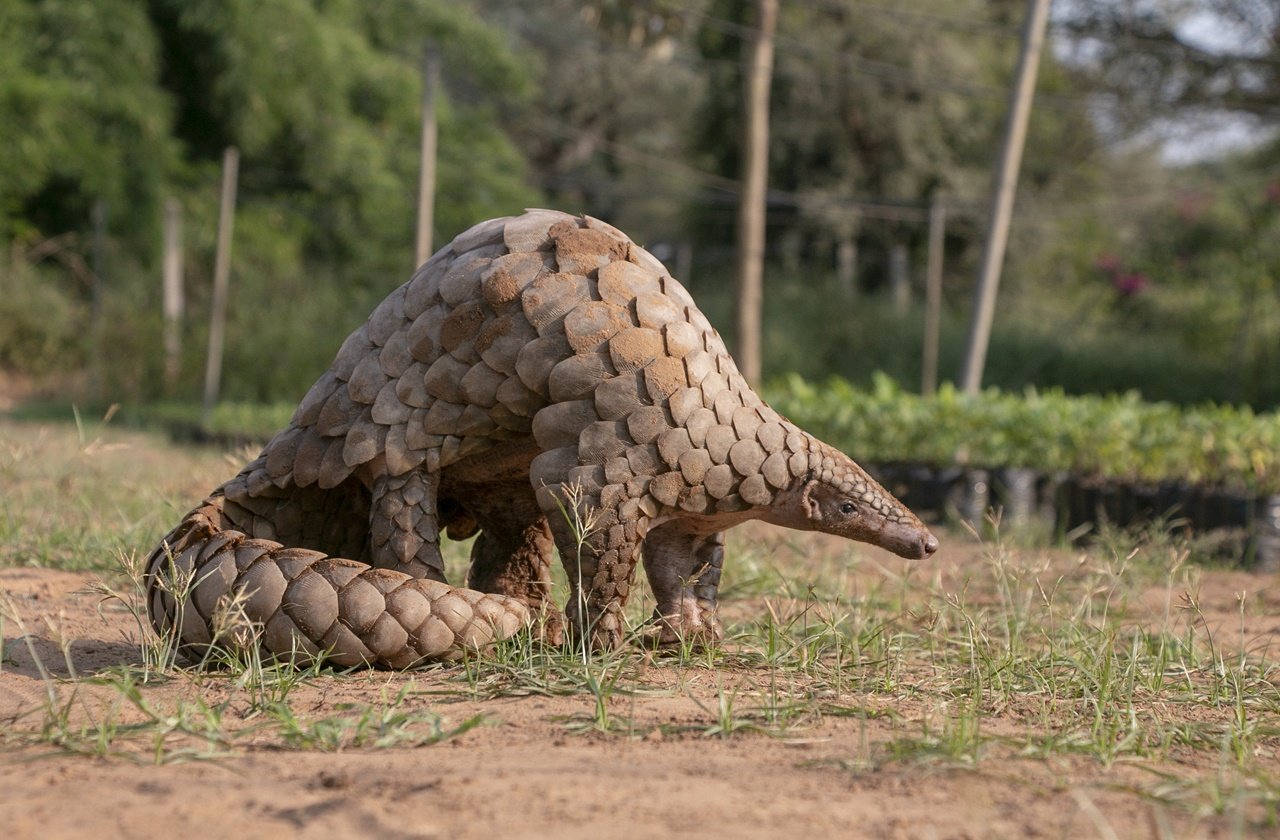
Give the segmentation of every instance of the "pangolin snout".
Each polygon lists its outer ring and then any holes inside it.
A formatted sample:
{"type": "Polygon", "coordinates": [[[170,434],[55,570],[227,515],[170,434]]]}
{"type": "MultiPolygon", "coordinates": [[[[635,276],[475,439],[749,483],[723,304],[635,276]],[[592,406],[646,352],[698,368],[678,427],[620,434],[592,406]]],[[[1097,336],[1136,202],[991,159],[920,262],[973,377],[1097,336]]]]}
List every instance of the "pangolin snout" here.
{"type": "Polygon", "coordinates": [[[891,549],[906,559],[926,559],[932,556],[939,547],[939,540],[930,532],[926,530],[908,540],[904,540],[902,544],[891,549]]]}
{"type": "Polygon", "coordinates": [[[939,540],[919,522],[912,523],[893,523],[884,528],[870,541],[906,559],[923,559],[931,557],[939,548],[939,540]]]}

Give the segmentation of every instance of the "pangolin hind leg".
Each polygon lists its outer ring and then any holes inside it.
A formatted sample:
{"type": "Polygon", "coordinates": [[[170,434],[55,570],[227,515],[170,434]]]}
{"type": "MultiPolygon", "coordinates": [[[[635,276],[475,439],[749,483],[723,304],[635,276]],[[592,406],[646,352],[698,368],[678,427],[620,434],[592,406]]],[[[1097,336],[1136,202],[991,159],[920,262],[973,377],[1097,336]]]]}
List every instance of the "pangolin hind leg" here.
{"type": "Polygon", "coordinates": [[[501,594],[518,600],[529,608],[537,623],[537,631],[545,642],[556,646],[564,641],[564,616],[551,597],[551,558],[553,546],[552,535],[545,518],[539,516],[536,520],[510,530],[485,527],[472,548],[472,563],[466,585],[481,592],[501,594]]]}
{"type": "Polygon", "coordinates": [[[412,577],[446,582],[444,562],[439,545],[440,530],[437,509],[438,474],[416,470],[401,476],[378,476],[373,483],[369,524],[373,565],[402,572],[412,577]]]}
{"type": "MultiPolygon", "coordinates": [[[[458,509],[453,518],[480,531],[471,549],[471,562],[466,585],[473,590],[511,597],[526,605],[534,616],[540,617],[542,637],[556,645],[563,639],[563,617],[552,601],[551,565],[554,545],[550,528],[526,479],[479,484],[446,481],[446,495],[441,500],[441,519],[446,522],[446,510],[458,509]]],[[[455,539],[452,526],[447,533],[455,539]]],[[[465,530],[457,536],[470,536],[465,530]]]]}

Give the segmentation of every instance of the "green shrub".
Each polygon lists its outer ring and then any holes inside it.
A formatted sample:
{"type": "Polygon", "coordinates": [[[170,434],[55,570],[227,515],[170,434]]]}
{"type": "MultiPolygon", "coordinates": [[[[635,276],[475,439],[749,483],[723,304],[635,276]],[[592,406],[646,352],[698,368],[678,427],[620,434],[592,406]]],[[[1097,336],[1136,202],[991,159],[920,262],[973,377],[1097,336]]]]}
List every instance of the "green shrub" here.
{"type": "Polygon", "coordinates": [[[85,363],[86,345],[83,339],[84,326],[88,321],[88,307],[56,287],[52,274],[25,267],[0,270],[0,367],[21,371],[37,376],[74,370],[85,363]]]}

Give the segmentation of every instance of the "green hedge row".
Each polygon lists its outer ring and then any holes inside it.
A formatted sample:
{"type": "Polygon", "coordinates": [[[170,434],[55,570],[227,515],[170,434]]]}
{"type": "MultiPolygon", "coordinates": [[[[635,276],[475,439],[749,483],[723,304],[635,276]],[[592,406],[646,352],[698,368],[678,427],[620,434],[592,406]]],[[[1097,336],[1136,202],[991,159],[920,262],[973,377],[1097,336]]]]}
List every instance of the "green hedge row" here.
{"type": "Polygon", "coordinates": [[[1018,467],[1127,481],[1209,484],[1261,493],[1280,493],[1280,413],[1256,413],[1247,408],[1211,405],[1188,407],[1142,401],[1136,393],[1108,396],[1069,396],[1061,392],[1029,389],[1021,395],[989,390],[971,397],[945,385],[931,398],[905,392],[886,376],[877,376],[871,389],[859,389],[837,378],[816,385],[794,376],[765,389],[769,401],[780,412],[829,443],[868,463],[917,462],[938,466],[1018,467]]]}
{"type": "MultiPolygon", "coordinates": [[[[1058,390],[1007,393],[992,389],[970,397],[945,384],[933,398],[905,392],[886,376],[878,375],[870,389],[857,388],[841,378],[812,383],[795,376],[772,383],[763,391],[773,406],[801,426],[867,464],[918,463],[939,467],[966,466],[985,468],[1030,467],[1045,473],[1064,472],[1078,476],[1142,482],[1180,482],[1267,494],[1280,493],[1280,412],[1256,413],[1247,408],[1211,405],[1187,408],[1164,402],[1145,402],[1135,393],[1107,396],[1069,396],[1058,390]]],[[[141,425],[161,425],[177,431],[196,430],[221,439],[267,439],[290,421],[293,404],[222,403],[202,428],[199,407],[188,403],[154,403],[121,410],[121,421],[141,425]]]]}
{"type": "Polygon", "coordinates": [[[250,444],[264,443],[288,425],[296,407],[293,403],[222,402],[216,405],[208,418],[203,418],[201,406],[197,403],[172,401],[124,405],[117,413],[118,422],[135,427],[158,427],[167,430],[175,439],[250,444]]]}

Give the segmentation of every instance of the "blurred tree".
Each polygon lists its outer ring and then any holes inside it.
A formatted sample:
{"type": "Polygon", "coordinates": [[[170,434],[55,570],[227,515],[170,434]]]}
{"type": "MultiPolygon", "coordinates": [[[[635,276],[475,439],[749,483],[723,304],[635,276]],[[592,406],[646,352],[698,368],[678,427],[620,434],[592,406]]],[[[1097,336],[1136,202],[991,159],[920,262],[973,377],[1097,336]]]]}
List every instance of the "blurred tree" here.
{"type": "Polygon", "coordinates": [[[1153,114],[1229,113],[1259,118],[1274,128],[1280,115],[1280,6],[1270,0],[1178,0],[1169,3],[1150,0],[1077,0],[1061,9],[1057,28],[1065,43],[1071,44],[1070,60],[1088,82],[1117,102],[1112,122],[1118,127],[1145,131],[1153,114]]]}
{"type": "Polygon", "coordinates": [[[224,144],[239,144],[245,160],[242,188],[247,206],[284,211],[263,214],[285,236],[297,231],[306,257],[363,270],[402,272],[412,259],[414,196],[418,158],[419,59],[425,38],[442,45],[446,79],[457,94],[441,106],[437,228],[441,242],[480,218],[518,209],[535,196],[526,186],[523,159],[503,130],[499,108],[516,103],[530,90],[524,68],[500,38],[461,5],[429,0],[386,4],[292,0],[263,4],[242,0],[151,0],[150,9],[163,45],[165,60],[164,84],[178,104],[175,131],[192,163],[216,161],[224,144]]]}
{"type": "Polygon", "coordinates": [[[100,198],[109,205],[113,269],[96,331],[114,349],[106,386],[121,396],[147,396],[157,381],[158,296],[159,222],[164,196],[179,197],[185,211],[191,312],[202,310],[215,228],[217,169],[224,145],[239,145],[243,157],[227,370],[250,373],[227,381],[231,396],[287,397],[316,375],[333,353],[315,334],[342,334],[367,313],[368,299],[403,281],[412,266],[420,100],[420,59],[425,39],[435,39],[444,53],[446,90],[440,109],[440,172],[436,222],[440,242],[479,220],[539,203],[524,157],[506,127],[531,90],[527,63],[465,3],[431,0],[368,4],[351,0],[283,0],[265,4],[239,0],[10,0],[0,5],[0,196],[0,243],[21,262],[45,261],[39,271],[0,266],[0,290],[24,312],[23,325],[42,324],[39,302],[63,295],[71,305],[44,309],[65,314],[55,336],[0,334],[0,359],[10,364],[32,354],[7,345],[58,347],[70,367],[88,352],[66,346],[68,334],[84,344],[87,283],[67,285],[62,277],[84,277],[91,209],[100,198]],[[288,301],[296,326],[283,329],[277,315],[288,301]],[[74,271],[60,272],[47,262],[51,254],[74,271]],[[32,284],[40,284],[39,294],[7,294],[32,284]]]}
{"type": "Polygon", "coordinates": [[[299,258],[364,269],[404,269],[408,264],[417,161],[418,64],[424,38],[442,43],[454,98],[442,108],[439,228],[444,239],[482,217],[518,209],[537,195],[527,187],[524,159],[504,130],[502,109],[516,106],[530,90],[526,68],[496,32],[459,4],[427,0],[382,4],[293,0],[264,4],[240,0],[45,0],[39,3],[23,0],[0,5],[0,120],[8,129],[0,151],[0,236],[47,237],[88,228],[90,204],[102,198],[114,206],[112,232],[136,258],[149,262],[157,248],[160,193],[167,190],[207,192],[224,145],[237,144],[244,154],[243,208],[279,239],[299,258]]]}
{"type": "Polygon", "coordinates": [[[158,230],[157,196],[178,150],[169,133],[173,110],[172,100],[157,86],[161,63],[159,43],[147,20],[145,7],[134,0],[103,0],[89,4],[75,0],[47,0],[37,3],[24,1],[0,3],[0,124],[5,125],[5,140],[0,145],[0,240],[37,241],[45,237],[88,228],[91,205],[101,199],[114,206],[113,228],[136,241],[145,240],[158,230]]]}
{"type": "Polygon", "coordinates": [[[1094,91],[1102,128],[1117,137],[1163,147],[1166,156],[1202,161],[1168,172],[1143,206],[1129,208],[1129,221],[1111,232],[1109,247],[1092,275],[1115,290],[1117,314],[1134,328],[1171,325],[1187,349],[1220,363],[1227,400],[1261,402],[1272,399],[1280,371],[1280,275],[1280,185],[1280,14],[1280,7],[1269,0],[1181,0],[1163,3],[1080,0],[1064,7],[1057,24],[1076,83],[1094,91]],[[1227,150],[1242,143],[1254,150],[1232,154],[1227,150]]]}
{"type": "Polygon", "coordinates": [[[1276,383],[1280,383],[1280,221],[1280,172],[1277,149],[1272,148],[1183,169],[1177,190],[1168,192],[1161,205],[1144,212],[1131,237],[1096,261],[1094,284],[1108,288],[1118,314],[1136,331],[1159,325],[1176,331],[1186,349],[1220,364],[1226,400],[1257,403],[1275,399],[1276,383]],[[1258,178],[1259,170],[1272,172],[1269,178],[1258,178]]]}
{"type": "MultiPolygon", "coordinates": [[[[217,164],[225,144],[241,146],[243,159],[228,357],[231,396],[281,399],[296,395],[333,355],[325,337],[345,333],[407,270],[412,258],[422,41],[435,38],[444,53],[437,242],[479,219],[543,202],[612,220],[645,244],[697,240],[699,301],[725,322],[741,125],[741,42],[750,25],[747,0],[546,0],[537,4],[488,0],[275,0],[6,0],[0,11],[0,246],[39,270],[0,270],[1,313],[0,364],[84,359],[85,288],[66,277],[85,278],[91,206],[100,198],[110,203],[114,274],[103,311],[123,393],[144,396],[159,377],[157,270],[161,199],[174,194],[185,206],[191,312],[201,312],[215,227],[217,164]],[[294,327],[283,327],[278,313],[287,302],[294,327]]],[[[1024,323],[1045,327],[1024,346],[1050,348],[1004,361],[1005,385],[1028,383],[1100,324],[1122,337],[1169,322],[1180,325],[1162,349],[1178,341],[1229,359],[1276,358],[1264,343],[1280,344],[1264,305],[1274,289],[1274,200],[1256,197],[1280,168],[1280,146],[1218,171],[1171,170],[1147,147],[1102,145],[1099,135],[1129,139],[1195,109],[1274,123],[1280,87],[1275,5],[1267,0],[1074,0],[1056,5],[1056,48],[1042,68],[1011,241],[1004,306],[1024,323]],[[1177,214],[1191,182],[1206,191],[1210,208],[1194,226],[1177,214]],[[1123,285],[1095,266],[1108,253],[1124,262],[1123,285]],[[1218,190],[1224,171],[1240,189],[1218,190]]],[[[884,366],[916,379],[897,335],[872,347],[873,301],[832,319],[829,299],[812,293],[860,247],[863,285],[881,284],[892,254],[923,253],[923,205],[936,197],[951,203],[947,232],[948,301],[963,305],[1012,69],[1024,0],[933,0],[905,5],[873,0],[783,0],[773,84],[769,253],[765,359],[804,360],[813,373],[865,374],[884,366]],[[899,206],[869,213],[863,202],[899,206]]],[[[1274,360],[1248,368],[1253,378],[1275,375],[1274,360]]]]}
{"type": "MultiPolygon", "coordinates": [[[[776,243],[794,242],[783,250],[828,255],[826,266],[846,262],[858,241],[875,243],[870,259],[878,277],[887,275],[890,253],[924,246],[924,207],[933,200],[959,203],[947,236],[952,250],[980,240],[981,221],[973,211],[987,192],[1017,49],[1017,34],[1026,4],[1007,0],[936,0],[906,8],[853,0],[806,0],[784,4],[779,26],[773,104],[771,240],[776,243]]],[[[1040,91],[1051,95],[1038,101],[1022,174],[1028,198],[1082,189],[1092,179],[1085,164],[1098,150],[1084,100],[1052,96],[1070,82],[1050,56],[1042,69],[1040,91]]],[[[700,29],[700,46],[709,63],[712,90],[701,123],[701,147],[721,174],[731,175],[737,168],[739,68],[734,60],[746,25],[738,0],[715,0],[700,29]]],[[[710,221],[722,224],[728,219],[717,213],[710,221]]]]}
{"type": "Polygon", "coordinates": [[[703,0],[549,0],[537,3],[510,3],[499,0],[477,0],[487,19],[496,21],[515,34],[536,63],[536,91],[531,107],[512,125],[553,202],[562,209],[602,216],[646,242],[687,237],[687,206],[698,199],[705,185],[696,171],[696,159],[690,145],[705,87],[702,70],[692,42],[703,0]]]}

